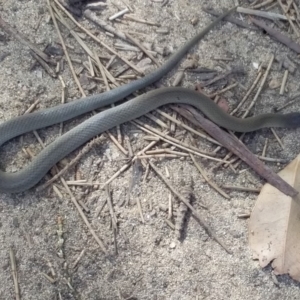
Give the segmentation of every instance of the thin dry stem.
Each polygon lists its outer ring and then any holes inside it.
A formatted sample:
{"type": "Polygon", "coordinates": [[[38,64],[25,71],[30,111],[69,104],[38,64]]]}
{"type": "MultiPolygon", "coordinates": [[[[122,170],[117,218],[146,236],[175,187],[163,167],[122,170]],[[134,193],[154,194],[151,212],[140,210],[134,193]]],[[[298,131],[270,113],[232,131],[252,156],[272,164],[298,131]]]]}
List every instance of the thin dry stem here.
{"type": "Polygon", "coordinates": [[[175,189],[163,175],[154,165],[151,161],[149,163],[151,167],[163,181],[167,186],[176,196],[181,201],[191,210],[193,214],[206,231],[216,242],[224,248],[226,252],[231,254],[233,252],[232,251],[228,249],[228,248],[216,235],[213,231],[211,227],[207,224],[206,223],[202,217],[184,197],[175,189]]]}

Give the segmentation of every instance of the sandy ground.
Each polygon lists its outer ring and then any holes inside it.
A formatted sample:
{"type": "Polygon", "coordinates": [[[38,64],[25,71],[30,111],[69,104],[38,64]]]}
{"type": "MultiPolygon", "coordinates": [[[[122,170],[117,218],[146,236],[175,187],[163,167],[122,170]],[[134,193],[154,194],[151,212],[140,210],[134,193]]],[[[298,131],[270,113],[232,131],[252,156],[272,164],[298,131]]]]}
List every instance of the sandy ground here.
{"type": "MultiPolygon", "coordinates": [[[[271,299],[300,299],[300,285],[287,276],[277,276],[278,286],[272,278],[271,268],[260,269],[257,262],[252,260],[247,240],[248,233],[247,220],[238,218],[238,214],[250,212],[255,202],[256,193],[230,192],[231,199],[226,200],[207,185],[189,158],[179,159],[161,159],[154,163],[165,174],[167,169],[170,175],[169,179],[181,192],[189,180],[193,181],[193,206],[204,215],[206,221],[234,253],[229,254],[207,235],[198,223],[188,213],[182,242],[177,240],[174,231],[165,223],[170,192],[159,178],[151,171],[145,182],[140,180],[133,194],[129,195],[128,189],[132,175],[131,167],[111,183],[112,199],[118,222],[119,231],[117,235],[118,255],[114,255],[114,240],[107,208],[97,217],[96,212],[107,198],[105,191],[84,187],[72,188],[75,198],[85,203],[89,210],[86,215],[96,233],[103,241],[110,254],[105,256],[93,238],[61,184],[56,185],[63,195],[60,199],[51,187],[40,194],[33,189],[27,192],[12,195],[0,193],[0,299],[14,299],[15,295],[8,250],[13,249],[16,259],[21,299],[172,299],[271,299]],[[58,256],[58,216],[63,219],[63,257],[58,256]],[[136,204],[137,198],[141,203],[146,223],[142,223],[136,204]],[[210,210],[202,210],[200,201],[206,203],[210,210]],[[56,281],[52,284],[43,274],[53,277],[56,281]],[[74,263],[84,249],[83,253],[75,268],[74,263]],[[129,205],[118,205],[129,198],[129,205]]],[[[0,31],[0,55],[9,54],[0,63],[0,120],[4,121],[23,113],[35,100],[40,99],[39,108],[54,106],[60,102],[61,86],[59,79],[52,79],[39,65],[31,69],[34,61],[28,50],[17,41],[0,31]]],[[[230,57],[234,60],[225,63],[231,67],[239,66],[244,68],[246,75],[233,77],[241,85],[224,94],[233,108],[246,93],[242,86],[249,88],[257,74],[253,63],[267,63],[272,53],[287,55],[295,59],[296,55],[260,32],[252,32],[224,22],[210,32],[193,51],[199,55],[199,67],[206,67],[224,71],[216,57],[230,57]]],[[[134,7],[137,16],[160,24],[169,30],[169,34],[156,33],[156,27],[132,22],[114,25],[123,30],[138,32],[137,38],[150,44],[176,49],[213,19],[200,9],[207,4],[219,10],[233,6],[231,1],[170,0],[166,6],[148,0],[126,1],[134,7]],[[199,17],[199,23],[194,27],[189,20],[199,17]]],[[[57,34],[52,23],[47,21],[49,15],[45,1],[24,1],[0,0],[0,16],[42,49],[48,44],[57,42],[57,34]]],[[[105,143],[95,147],[82,158],[76,169],[82,178],[104,182],[125,164],[124,156],[110,140],[106,138],[105,143]]],[[[291,160],[298,154],[300,149],[299,130],[281,130],[277,131],[285,146],[282,150],[268,129],[245,135],[244,142],[255,153],[261,153],[266,138],[270,138],[267,156],[291,160]]],[[[279,97],[278,89],[273,91],[267,86],[271,79],[282,79],[283,71],[278,71],[278,64],[274,63],[268,82],[252,112],[256,114],[270,111],[286,102],[289,95],[298,91],[299,73],[290,76],[288,80],[288,93],[279,97]]],[[[218,168],[209,174],[217,183],[250,186],[258,186],[264,182],[245,165],[241,164],[238,169],[247,171],[235,174],[231,169],[218,168]]],[[[23,167],[28,161],[21,149],[22,143],[18,137],[1,148],[0,157],[1,167],[12,172],[23,167]]],[[[144,134],[131,124],[121,125],[122,134],[127,134],[135,153],[149,143],[143,139],[144,134]]],[[[80,97],[66,63],[65,70],[61,74],[68,88],[68,101],[80,97]]],[[[75,49],[69,50],[71,57],[87,61],[87,55],[63,29],[63,35],[68,45],[75,45],[75,49]]],[[[38,132],[45,143],[49,143],[59,135],[59,125],[38,132]]],[[[119,9],[125,8],[122,1],[107,1],[108,6],[101,15],[105,20],[119,9]]],[[[88,21],[83,19],[82,23],[110,45],[122,41],[110,38],[88,21]]],[[[35,155],[41,149],[32,133],[24,135],[23,146],[30,148],[35,155]]],[[[192,87],[199,81],[196,75],[185,74],[182,86],[192,87]]],[[[104,55],[110,56],[105,50],[86,37],[85,42],[93,49],[104,55]]],[[[212,151],[214,146],[194,137],[198,147],[212,151]]],[[[87,116],[66,123],[63,130],[68,130],[87,116]]],[[[175,71],[157,85],[169,85],[173,79],[175,71]]],[[[216,164],[198,159],[208,171],[216,164]]],[[[277,171],[285,165],[268,163],[270,167],[277,171]]],[[[74,169],[64,176],[66,180],[74,179],[74,169]]],[[[299,110],[299,105],[295,103],[284,111],[299,110]]],[[[105,90],[99,83],[92,94],[105,90]]],[[[135,53],[123,51],[124,57],[132,57],[135,53]]],[[[222,83],[212,87],[210,92],[222,87],[222,83]]],[[[166,58],[158,54],[157,59],[162,63],[166,58]]],[[[178,208],[178,201],[173,198],[174,210],[178,208]]],[[[184,137],[185,142],[191,142],[189,138],[184,137]]],[[[116,137],[116,130],[111,131],[116,137]]],[[[76,68],[81,65],[74,63],[76,68]]]]}

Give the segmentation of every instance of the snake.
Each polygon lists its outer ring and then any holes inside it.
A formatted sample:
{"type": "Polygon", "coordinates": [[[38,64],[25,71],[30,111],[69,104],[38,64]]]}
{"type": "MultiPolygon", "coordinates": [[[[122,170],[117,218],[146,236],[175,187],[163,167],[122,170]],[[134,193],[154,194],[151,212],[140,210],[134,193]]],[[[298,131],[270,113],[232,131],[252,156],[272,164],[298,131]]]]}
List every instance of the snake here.
{"type": "MultiPolygon", "coordinates": [[[[161,106],[172,103],[189,104],[195,107],[216,124],[227,129],[240,132],[248,132],[267,127],[285,127],[292,128],[300,126],[300,113],[279,114],[269,113],[243,119],[232,116],[225,112],[209,98],[203,94],[186,88],[178,87],[162,87],[148,92],[94,115],[62,135],[46,147],[28,164],[19,171],[10,173],[0,170],[0,191],[10,193],[23,192],[35,186],[56,163],[94,137],[116,126],[137,118],[161,106]]],[[[15,117],[0,124],[0,146],[14,138],[28,132],[60,123],[119,101],[136,91],[146,87],[157,81],[174,68],[187,52],[198,42],[219,22],[236,9],[232,8],[218,17],[176,51],[165,63],[155,70],[141,78],[108,91],[79,99],[74,101],[15,117]]]]}

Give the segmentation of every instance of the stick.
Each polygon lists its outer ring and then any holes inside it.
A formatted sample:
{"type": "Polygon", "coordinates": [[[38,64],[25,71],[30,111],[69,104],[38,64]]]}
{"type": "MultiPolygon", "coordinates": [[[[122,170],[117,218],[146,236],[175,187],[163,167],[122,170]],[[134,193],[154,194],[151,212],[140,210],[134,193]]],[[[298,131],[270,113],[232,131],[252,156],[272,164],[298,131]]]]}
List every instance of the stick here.
{"type": "Polygon", "coordinates": [[[231,136],[222,130],[216,125],[199,114],[195,109],[190,106],[186,105],[181,105],[179,109],[177,107],[173,108],[179,113],[190,120],[193,123],[203,128],[207,132],[214,138],[220,142],[225,147],[239,157],[258,173],[258,174],[283,193],[291,197],[295,197],[298,193],[294,188],[281,178],[281,177],[266,166],[255,156],[248,149],[248,148],[231,136]]]}

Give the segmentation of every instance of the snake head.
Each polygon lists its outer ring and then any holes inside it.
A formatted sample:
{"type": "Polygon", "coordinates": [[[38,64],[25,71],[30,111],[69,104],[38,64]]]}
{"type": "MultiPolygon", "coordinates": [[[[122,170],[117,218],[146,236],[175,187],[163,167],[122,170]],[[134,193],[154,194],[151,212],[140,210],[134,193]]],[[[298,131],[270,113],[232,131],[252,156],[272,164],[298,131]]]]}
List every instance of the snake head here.
{"type": "Polygon", "coordinates": [[[300,127],[300,113],[298,112],[293,112],[295,113],[290,113],[285,115],[286,117],[287,126],[286,127],[292,128],[296,128],[300,127]]]}

